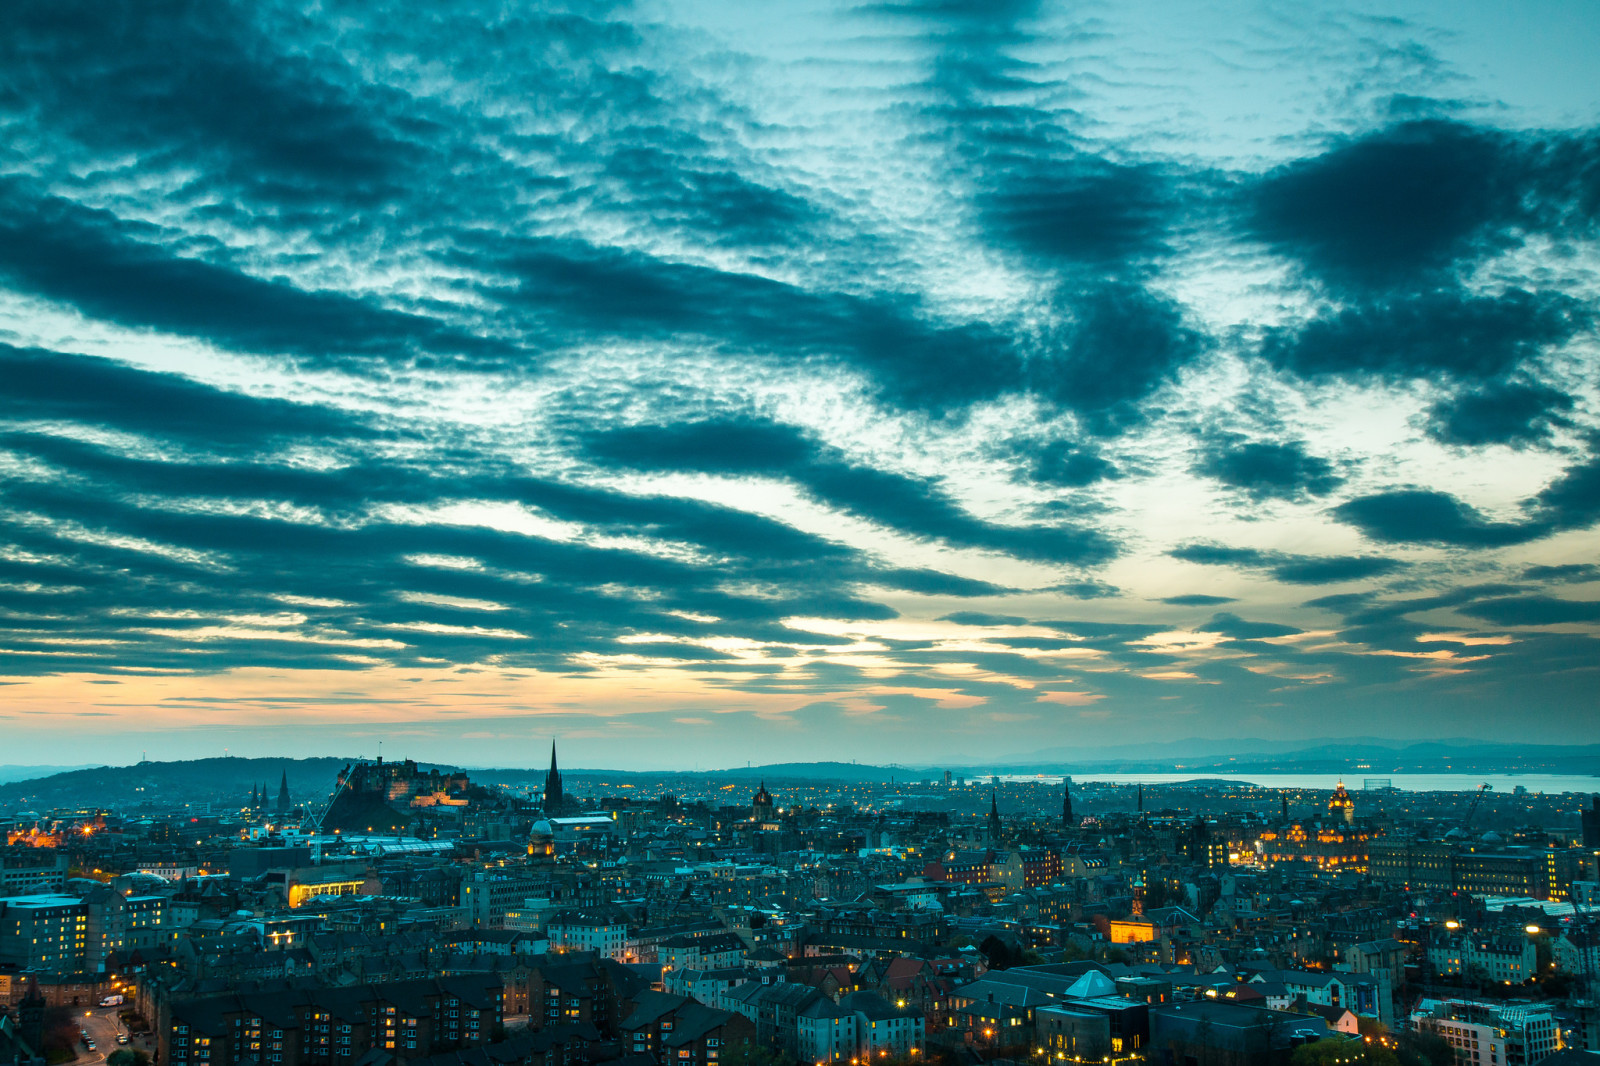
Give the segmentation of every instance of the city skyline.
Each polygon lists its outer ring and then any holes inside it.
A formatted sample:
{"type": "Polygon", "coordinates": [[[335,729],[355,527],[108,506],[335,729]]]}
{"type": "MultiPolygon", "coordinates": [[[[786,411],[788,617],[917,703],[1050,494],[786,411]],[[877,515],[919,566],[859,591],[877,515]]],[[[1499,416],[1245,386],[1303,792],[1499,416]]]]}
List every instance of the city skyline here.
{"type": "Polygon", "coordinates": [[[923,765],[1159,741],[1375,737],[1580,745],[1600,743],[1600,454],[1596,239],[1600,216],[1600,9],[1580,4],[1212,5],[558,3],[511,13],[492,5],[114,6],[26,1],[0,17],[0,726],[6,763],[115,763],[221,754],[394,752],[458,765],[535,764],[553,734],[576,766],[656,769],[830,759],[923,765]]]}

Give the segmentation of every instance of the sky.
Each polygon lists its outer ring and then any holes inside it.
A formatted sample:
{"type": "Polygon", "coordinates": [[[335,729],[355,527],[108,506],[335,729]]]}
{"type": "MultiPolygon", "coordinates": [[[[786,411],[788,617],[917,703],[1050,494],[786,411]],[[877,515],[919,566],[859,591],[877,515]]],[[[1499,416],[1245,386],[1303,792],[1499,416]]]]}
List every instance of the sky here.
{"type": "Polygon", "coordinates": [[[1600,6],[1580,2],[1234,3],[818,2],[322,3],[15,0],[0,11],[0,763],[66,763],[221,755],[384,755],[485,765],[534,765],[557,736],[568,766],[665,769],[813,759],[930,764],[1188,738],[1449,737],[1562,744],[1600,742],[1600,390],[1595,298],[1600,262],[1600,6]]]}

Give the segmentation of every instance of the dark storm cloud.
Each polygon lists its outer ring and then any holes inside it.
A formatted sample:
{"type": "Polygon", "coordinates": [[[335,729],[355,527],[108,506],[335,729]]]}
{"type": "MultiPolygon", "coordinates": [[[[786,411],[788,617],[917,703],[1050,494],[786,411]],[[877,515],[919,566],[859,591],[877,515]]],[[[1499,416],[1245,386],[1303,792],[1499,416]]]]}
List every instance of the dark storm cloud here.
{"type": "Polygon", "coordinates": [[[1593,315],[1584,304],[1562,293],[1529,291],[1514,288],[1495,296],[1480,296],[1449,289],[1359,303],[1303,325],[1269,331],[1261,351],[1271,363],[1305,377],[1341,376],[1490,378],[1507,373],[1547,347],[1564,343],[1592,325],[1593,315]]]}
{"type": "Polygon", "coordinates": [[[1232,602],[1236,602],[1236,598],[1203,594],[1187,594],[1163,598],[1160,602],[1174,606],[1214,606],[1232,602]]]}
{"type": "Polygon", "coordinates": [[[597,459],[638,469],[658,471],[688,470],[722,474],[764,475],[789,479],[820,502],[919,538],[938,538],[953,545],[1006,552],[1022,558],[1087,565],[1106,561],[1115,553],[1115,545],[1098,531],[1068,526],[1008,526],[976,518],[954,501],[935,482],[848,463],[841,455],[810,440],[793,427],[748,419],[620,429],[588,437],[585,447],[597,459]]]}
{"type": "Polygon", "coordinates": [[[1309,454],[1304,443],[1297,441],[1250,441],[1237,434],[1217,433],[1204,440],[1194,470],[1238,490],[1255,500],[1288,499],[1327,495],[1340,485],[1343,479],[1327,459],[1309,454]]]}
{"type": "Polygon", "coordinates": [[[1395,559],[1370,556],[1306,556],[1286,553],[1200,543],[1183,545],[1168,552],[1174,558],[1193,563],[1263,570],[1279,580],[1292,584],[1327,584],[1386,575],[1402,568],[1405,564],[1395,559]]]}
{"type": "Polygon", "coordinates": [[[1520,380],[1501,380],[1439,400],[1429,409],[1428,434],[1442,443],[1471,447],[1493,444],[1527,445],[1546,440],[1554,428],[1568,424],[1567,414],[1575,404],[1570,395],[1540,383],[1520,380]]]}

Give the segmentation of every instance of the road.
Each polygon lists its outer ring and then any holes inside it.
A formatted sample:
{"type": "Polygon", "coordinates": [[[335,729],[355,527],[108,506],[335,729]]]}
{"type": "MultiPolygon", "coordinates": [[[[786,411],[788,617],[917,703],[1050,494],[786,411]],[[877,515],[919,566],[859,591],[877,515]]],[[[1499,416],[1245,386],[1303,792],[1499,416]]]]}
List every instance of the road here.
{"type": "Polygon", "coordinates": [[[105,1062],[107,1056],[120,1047],[116,1041],[117,1034],[124,1031],[117,1016],[119,1010],[124,1008],[94,1008],[77,1010],[75,1019],[80,1029],[85,1030],[98,1046],[92,1051],[82,1046],[81,1039],[75,1048],[78,1056],[74,1066],[92,1066],[105,1062]]]}

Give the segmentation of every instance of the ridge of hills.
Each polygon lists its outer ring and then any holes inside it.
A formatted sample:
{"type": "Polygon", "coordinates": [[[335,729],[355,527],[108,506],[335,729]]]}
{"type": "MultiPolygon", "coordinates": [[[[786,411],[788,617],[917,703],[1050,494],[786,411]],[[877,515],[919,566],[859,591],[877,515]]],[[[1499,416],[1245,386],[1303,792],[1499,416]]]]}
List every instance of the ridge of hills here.
{"type": "MultiPolygon", "coordinates": [[[[1519,746],[1455,740],[1398,745],[1370,737],[1339,741],[1316,740],[1251,754],[1216,755],[1206,752],[1224,742],[1185,741],[1076,752],[1072,757],[1060,757],[1067,749],[1046,749],[1024,760],[999,760],[982,766],[889,766],[838,761],[776,763],[694,771],[629,771],[572,768],[562,771],[572,788],[599,793],[630,780],[688,784],[709,779],[759,781],[780,785],[826,782],[834,784],[907,783],[940,776],[946,769],[971,779],[997,774],[1079,774],[1091,779],[1095,773],[1181,773],[1198,777],[1278,772],[1381,775],[1389,773],[1545,773],[1600,775],[1600,746],[1519,746]]],[[[0,784],[0,811],[41,810],[60,807],[136,805],[162,797],[243,806],[255,786],[266,785],[270,804],[285,773],[295,805],[326,803],[339,771],[357,759],[318,757],[300,759],[216,757],[203,759],[78,768],[51,773],[54,767],[38,767],[42,776],[0,784]]],[[[418,762],[420,769],[465,770],[477,785],[542,786],[545,768],[478,768],[418,762]]],[[[1232,750],[1266,741],[1239,741],[1232,750]]]]}

